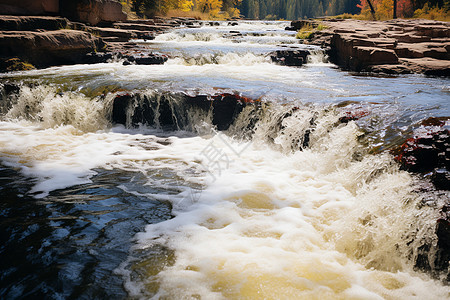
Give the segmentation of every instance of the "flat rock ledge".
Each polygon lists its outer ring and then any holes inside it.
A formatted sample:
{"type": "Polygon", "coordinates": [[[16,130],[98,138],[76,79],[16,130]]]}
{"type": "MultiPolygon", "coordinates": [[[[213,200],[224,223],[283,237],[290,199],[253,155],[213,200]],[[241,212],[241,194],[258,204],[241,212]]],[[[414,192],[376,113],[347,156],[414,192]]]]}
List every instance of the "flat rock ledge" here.
{"type": "Polygon", "coordinates": [[[146,20],[124,20],[117,22],[102,22],[93,26],[83,23],[70,21],[61,17],[37,16],[0,16],[0,72],[25,70],[33,67],[40,68],[63,65],[90,63],[100,63],[115,59],[124,60],[125,64],[162,64],[168,59],[162,54],[154,53],[150,47],[143,44],[130,43],[129,41],[135,39],[149,40],[154,39],[155,35],[179,26],[197,26],[198,21],[191,18],[172,18],[168,19],[158,18],[146,20]]]}
{"type": "Polygon", "coordinates": [[[416,19],[412,20],[399,19],[386,21],[372,21],[332,19],[312,20],[293,21],[287,30],[297,30],[307,24],[317,27],[320,23],[328,29],[316,32],[311,40],[304,42],[320,46],[326,50],[332,62],[346,70],[361,72],[371,72],[393,74],[421,73],[426,75],[445,76],[450,76],[450,23],[437,21],[416,19]]]}

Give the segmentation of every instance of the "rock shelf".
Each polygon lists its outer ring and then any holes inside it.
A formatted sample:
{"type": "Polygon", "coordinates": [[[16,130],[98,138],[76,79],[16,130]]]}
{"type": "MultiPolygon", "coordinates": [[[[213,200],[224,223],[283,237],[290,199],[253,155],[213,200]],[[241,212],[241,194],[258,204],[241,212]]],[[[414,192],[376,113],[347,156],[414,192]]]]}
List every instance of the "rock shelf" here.
{"type": "Polygon", "coordinates": [[[450,76],[450,23],[428,20],[407,20],[401,19],[385,21],[372,21],[332,19],[325,19],[321,21],[311,20],[293,21],[287,30],[297,30],[308,24],[315,29],[321,23],[326,30],[316,31],[313,38],[306,42],[320,46],[327,50],[331,60],[343,69],[360,72],[371,72],[393,74],[420,73],[427,75],[450,76]]]}

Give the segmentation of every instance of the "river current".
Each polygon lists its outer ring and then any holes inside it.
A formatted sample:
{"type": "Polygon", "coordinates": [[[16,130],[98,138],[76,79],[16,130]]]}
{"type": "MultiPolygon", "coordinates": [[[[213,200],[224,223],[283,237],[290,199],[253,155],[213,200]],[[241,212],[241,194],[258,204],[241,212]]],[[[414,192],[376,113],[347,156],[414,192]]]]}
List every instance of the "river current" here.
{"type": "MultiPolygon", "coordinates": [[[[435,226],[438,215],[436,208],[425,204],[427,195],[416,188],[422,179],[400,170],[389,150],[402,143],[423,120],[429,117],[450,116],[450,83],[449,79],[410,75],[387,77],[347,73],[329,62],[321,49],[299,44],[294,32],[286,31],[287,22],[242,22],[236,27],[222,21],[219,25],[175,29],[150,41],[136,40],[170,57],[164,65],[124,65],[118,60],[102,64],[64,66],[38,70],[0,74],[0,197],[1,201],[0,298],[9,299],[338,299],[449,299],[450,291],[445,275],[433,274],[416,266],[419,249],[425,243],[436,243],[435,226]],[[161,102],[162,95],[184,120],[175,127],[167,128],[159,124],[116,125],[111,120],[114,97],[124,92],[161,102]],[[235,94],[258,101],[260,109],[244,108],[227,130],[220,131],[212,125],[212,115],[185,108],[181,94],[194,95],[235,94]],[[280,66],[272,62],[267,53],[288,47],[312,50],[307,63],[301,67],[280,66]],[[19,93],[6,97],[6,82],[21,85],[19,93]],[[350,112],[359,116],[358,120],[342,123],[339,119],[350,112]]],[[[135,112],[129,109],[127,119],[135,112]]]]}

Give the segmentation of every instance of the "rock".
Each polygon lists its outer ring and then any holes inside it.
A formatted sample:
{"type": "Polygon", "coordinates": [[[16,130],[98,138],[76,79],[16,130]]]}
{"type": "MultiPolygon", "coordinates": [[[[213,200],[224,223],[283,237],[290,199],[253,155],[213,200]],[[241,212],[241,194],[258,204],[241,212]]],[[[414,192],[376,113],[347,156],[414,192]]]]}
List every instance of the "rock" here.
{"type": "Polygon", "coordinates": [[[368,111],[351,111],[353,112],[348,111],[350,112],[345,112],[344,116],[340,117],[339,120],[340,123],[347,123],[351,121],[355,121],[360,119],[361,118],[366,116],[370,114],[369,113],[368,111]]]}
{"type": "Polygon", "coordinates": [[[294,20],[296,21],[292,21],[290,26],[286,27],[285,30],[293,31],[297,31],[306,26],[312,26],[310,27],[315,28],[319,25],[318,24],[316,21],[312,20],[294,20]]]}
{"type": "MultiPolygon", "coordinates": [[[[450,76],[450,27],[448,22],[417,20],[403,20],[399,19],[381,22],[377,21],[344,20],[338,21],[325,18],[322,22],[328,29],[316,33],[310,44],[319,45],[326,49],[331,61],[345,69],[355,71],[367,71],[393,74],[420,73],[436,76],[450,76]]],[[[291,24],[294,29],[313,23],[306,21],[296,21],[291,24]]]]}
{"type": "Polygon", "coordinates": [[[19,0],[21,1],[13,0],[2,0],[0,4],[0,15],[55,15],[59,13],[59,0],[19,0]]]}
{"type": "Polygon", "coordinates": [[[212,123],[216,126],[218,130],[227,130],[237,117],[241,113],[243,108],[249,103],[255,103],[249,99],[236,94],[229,94],[225,94],[217,95],[212,97],[213,101],[212,105],[213,107],[213,118],[212,123]]]}
{"type": "Polygon", "coordinates": [[[436,187],[437,188],[443,190],[450,190],[450,173],[449,169],[443,168],[438,168],[433,171],[432,177],[431,175],[431,180],[436,187]]]}
{"type": "Polygon", "coordinates": [[[83,62],[87,53],[99,50],[103,48],[104,44],[102,40],[86,32],[71,30],[58,30],[56,31],[41,32],[21,31],[7,31],[0,32],[0,57],[17,57],[38,67],[43,67],[67,64],[75,64],[83,62]]]}
{"type": "Polygon", "coordinates": [[[22,61],[18,58],[9,58],[11,59],[1,60],[0,58],[0,72],[25,71],[34,69],[36,68],[32,65],[26,62],[22,61]]]}
{"type": "Polygon", "coordinates": [[[183,93],[179,94],[167,93],[151,96],[129,93],[119,93],[113,101],[112,122],[129,126],[136,126],[143,124],[150,126],[158,126],[164,128],[175,129],[173,128],[182,129],[189,125],[185,116],[187,110],[194,109],[199,109],[207,115],[212,113],[212,125],[216,126],[218,130],[227,130],[241,112],[246,105],[257,105],[259,102],[237,95],[228,93],[216,95],[188,95],[183,93]]]}
{"type": "Polygon", "coordinates": [[[109,52],[108,53],[98,52],[93,52],[86,54],[85,58],[84,63],[88,64],[105,63],[107,62],[114,57],[114,54],[109,52]]]}
{"type": "MultiPolygon", "coordinates": [[[[435,257],[436,257],[434,264],[436,269],[439,271],[448,271],[450,256],[450,205],[448,202],[441,210],[441,215],[437,222],[436,230],[436,234],[438,238],[436,253],[435,257]]],[[[446,279],[448,282],[450,279],[450,274],[447,273],[448,277],[446,279]]]]}
{"type": "Polygon", "coordinates": [[[119,29],[115,28],[106,28],[94,27],[90,27],[89,26],[88,31],[103,38],[108,38],[112,37],[116,38],[115,42],[126,42],[133,38],[137,38],[138,36],[135,32],[128,30],[119,29]]]}
{"type": "Polygon", "coordinates": [[[431,179],[438,189],[450,189],[450,135],[448,122],[448,118],[431,118],[424,121],[420,127],[415,130],[413,137],[405,141],[398,149],[394,150],[395,158],[401,165],[401,169],[424,174],[432,172],[431,179]]]}
{"type": "Polygon", "coordinates": [[[272,61],[276,63],[281,65],[292,66],[302,66],[307,60],[307,56],[311,53],[307,50],[278,50],[269,54],[272,61]]]}
{"type": "Polygon", "coordinates": [[[382,64],[398,64],[398,58],[394,50],[385,49],[381,48],[373,47],[363,47],[359,46],[354,48],[352,59],[353,68],[357,70],[363,70],[372,65],[382,64]]]}
{"type": "Polygon", "coordinates": [[[69,22],[66,18],[57,17],[19,16],[0,16],[0,31],[34,31],[38,29],[51,30],[58,30],[70,27],[69,22]]]}
{"type": "Polygon", "coordinates": [[[122,12],[122,6],[119,2],[112,0],[60,0],[60,14],[65,17],[69,18],[71,20],[97,25],[101,22],[110,22],[125,21],[127,18],[126,14],[122,12]]]}
{"type": "Polygon", "coordinates": [[[133,23],[115,23],[112,25],[116,28],[120,29],[133,30],[142,31],[159,32],[163,32],[174,27],[173,25],[164,24],[156,25],[137,24],[133,23]]]}
{"type": "Polygon", "coordinates": [[[450,76],[450,61],[447,61],[430,58],[410,59],[403,58],[399,60],[401,62],[411,70],[415,73],[422,73],[426,75],[443,76],[450,76]]]}
{"type": "Polygon", "coordinates": [[[373,65],[368,67],[367,70],[371,72],[377,73],[392,74],[408,74],[413,73],[412,69],[404,65],[400,64],[388,64],[384,65],[373,65]]]}
{"type": "Polygon", "coordinates": [[[167,56],[159,54],[151,53],[147,55],[137,56],[126,56],[127,61],[131,63],[132,62],[139,65],[148,65],[163,64],[168,60],[167,56]]]}

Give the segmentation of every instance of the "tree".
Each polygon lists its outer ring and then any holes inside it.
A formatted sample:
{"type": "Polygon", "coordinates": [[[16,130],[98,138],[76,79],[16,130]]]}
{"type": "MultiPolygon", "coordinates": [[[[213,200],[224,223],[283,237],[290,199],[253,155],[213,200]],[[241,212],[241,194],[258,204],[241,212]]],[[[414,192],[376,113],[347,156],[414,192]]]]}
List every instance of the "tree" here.
{"type": "Polygon", "coordinates": [[[208,13],[212,16],[216,16],[218,14],[222,7],[222,0],[197,0],[197,9],[198,9],[203,13],[208,13]]]}

